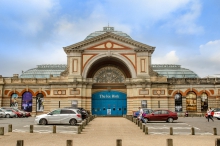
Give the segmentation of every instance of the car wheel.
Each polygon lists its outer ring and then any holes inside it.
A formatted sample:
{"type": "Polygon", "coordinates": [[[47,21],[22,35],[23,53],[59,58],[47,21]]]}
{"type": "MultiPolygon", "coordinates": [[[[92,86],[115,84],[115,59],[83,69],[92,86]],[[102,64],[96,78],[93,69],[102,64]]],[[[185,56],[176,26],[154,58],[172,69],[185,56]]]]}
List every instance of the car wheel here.
{"type": "Polygon", "coordinates": [[[147,124],[149,120],[146,118],[145,119],[145,120],[147,124]]]}
{"type": "Polygon", "coordinates": [[[7,113],[5,117],[7,118],[10,118],[10,115],[8,114],[7,113]]]}
{"type": "Polygon", "coordinates": [[[46,125],[47,124],[47,120],[45,119],[41,119],[39,123],[41,124],[39,125],[46,125]]]}
{"type": "Polygon", "coordinates": [[[220,120],[220,118],[216,118],[219,120],[220,120]]]}
{"type": "Polygon", "coordinates": [[[77,122],[75,119],[71,119],[70,121],[70,125],[75,126],[77,122]]]}
{"type": "Polygon", "coordinates": [[[174,122],[173,121],[173,118],[168,118],[167,122],[168,121],[170,123],[174,122]]]}

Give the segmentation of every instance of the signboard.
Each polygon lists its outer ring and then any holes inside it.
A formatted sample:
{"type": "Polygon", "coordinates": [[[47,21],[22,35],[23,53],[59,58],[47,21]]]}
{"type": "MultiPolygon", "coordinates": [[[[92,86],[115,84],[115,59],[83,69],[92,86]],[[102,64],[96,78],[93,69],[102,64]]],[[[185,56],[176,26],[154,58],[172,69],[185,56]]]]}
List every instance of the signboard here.
{"type": "Polygon", "coordinates": [[[107,109],[107,115],[111,115],[111,109],[107,109]]]}

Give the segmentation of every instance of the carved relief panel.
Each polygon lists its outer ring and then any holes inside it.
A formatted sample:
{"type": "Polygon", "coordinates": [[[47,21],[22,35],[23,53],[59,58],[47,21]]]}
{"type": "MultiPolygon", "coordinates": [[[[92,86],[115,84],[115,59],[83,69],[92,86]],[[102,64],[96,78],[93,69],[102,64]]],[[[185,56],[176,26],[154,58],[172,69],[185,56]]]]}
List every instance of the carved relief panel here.
{"type": "Polygon", "coordinates": [[[104,67],[100,69],[95,73],[94,77],[93,77],[95,82],[100,83],[120,83],[124,82],[125,78],[124,74],[117,68],[113,66],[108,66],[104,67]]]}

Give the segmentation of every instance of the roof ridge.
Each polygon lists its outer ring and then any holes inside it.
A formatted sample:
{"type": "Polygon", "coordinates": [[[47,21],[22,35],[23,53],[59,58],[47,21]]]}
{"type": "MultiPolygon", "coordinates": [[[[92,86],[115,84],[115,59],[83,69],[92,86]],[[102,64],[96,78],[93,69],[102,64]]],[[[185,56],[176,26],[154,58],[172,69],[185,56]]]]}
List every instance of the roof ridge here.
{"type": "Polygon", "coordinates": [[[64,50],[75,49],[85,46],[99,40],[104,39],[108,37],[111,37],[120,41],[122,41],[141,48],[150,49],[154,50],[156,48],[151,46],[150,46],[146,44],[141,43],[132,39],[126,38],[122,36],[115,34],[111,32],[107,32],[103,34],[97,36],[83,41],[70,45],[66,47],[63,47],[64,50]]]}

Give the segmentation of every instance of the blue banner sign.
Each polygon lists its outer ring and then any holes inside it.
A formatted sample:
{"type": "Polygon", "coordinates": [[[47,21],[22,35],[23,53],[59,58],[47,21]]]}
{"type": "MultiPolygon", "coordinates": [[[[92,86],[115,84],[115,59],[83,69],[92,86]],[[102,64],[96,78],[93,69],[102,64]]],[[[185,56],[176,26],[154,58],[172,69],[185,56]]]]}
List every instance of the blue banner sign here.
{"type": "Polygon", "coordinates": [[[121,92],[115,91],[110,91],[112,92],[106,91],[103,91],[95,93],[92,95],[92,99],[97,99],[95,100],[102,99],[100,100],[109,99],[126,99],[126,94],[121,92]]]}

